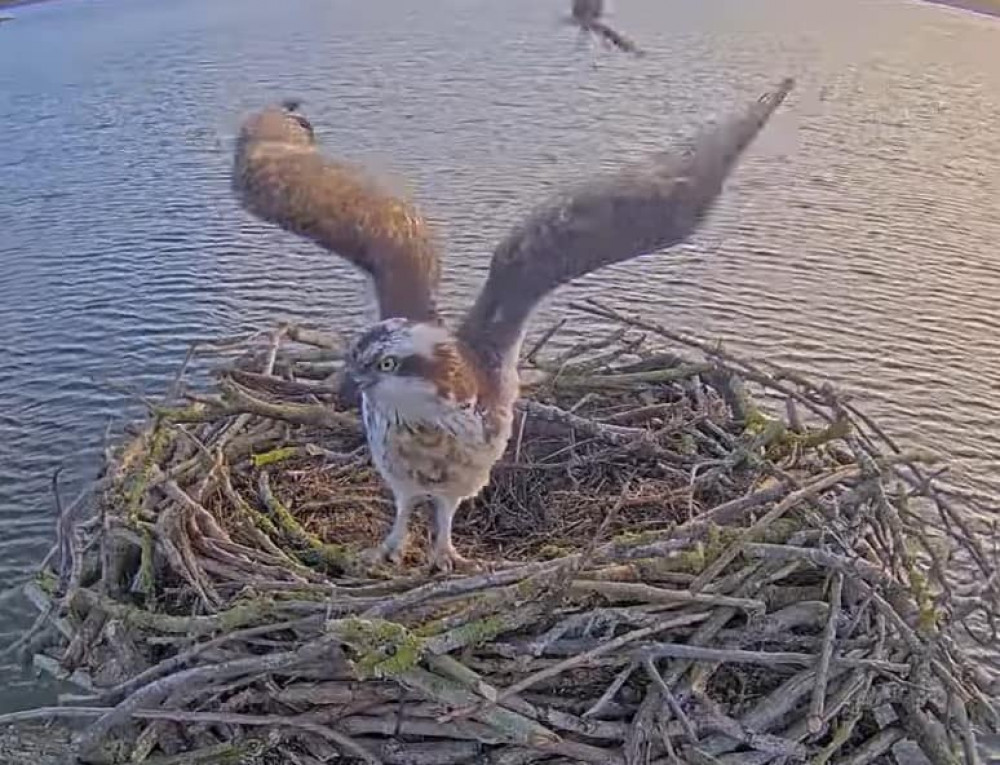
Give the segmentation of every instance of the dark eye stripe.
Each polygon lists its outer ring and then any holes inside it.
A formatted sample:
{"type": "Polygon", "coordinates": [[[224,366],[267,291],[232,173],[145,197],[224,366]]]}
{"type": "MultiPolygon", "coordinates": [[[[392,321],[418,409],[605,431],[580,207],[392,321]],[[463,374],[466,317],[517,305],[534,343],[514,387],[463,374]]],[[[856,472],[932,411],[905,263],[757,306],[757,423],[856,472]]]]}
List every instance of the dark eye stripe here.
{"type": "Polygon", "coordinates": [[[430,377],[430,367],[426,359],[416,355],[412,355],[406,357],[400,358],[396,374],[401,376],[414,377],[430,377]]]}

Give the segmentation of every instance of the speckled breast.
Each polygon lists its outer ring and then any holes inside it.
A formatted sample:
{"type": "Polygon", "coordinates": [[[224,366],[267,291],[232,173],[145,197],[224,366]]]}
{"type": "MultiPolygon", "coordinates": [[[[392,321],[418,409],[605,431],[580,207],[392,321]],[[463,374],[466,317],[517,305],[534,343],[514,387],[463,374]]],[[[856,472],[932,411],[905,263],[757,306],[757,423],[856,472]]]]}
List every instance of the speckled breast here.
{"type": "Polygon", "coordinates": [[[383,412],[366,401],[363,405],[363,413],[373,462],[394,492],[448,496],[459,500],[477,495],[489,481],[491,468],[504,452],[511,430],[509,417],[486,428],[477,422],[478,427],[463,430],[479,431],[482,435],[457,434],[452,430],[429,424],[405,422],[383,412]]]}

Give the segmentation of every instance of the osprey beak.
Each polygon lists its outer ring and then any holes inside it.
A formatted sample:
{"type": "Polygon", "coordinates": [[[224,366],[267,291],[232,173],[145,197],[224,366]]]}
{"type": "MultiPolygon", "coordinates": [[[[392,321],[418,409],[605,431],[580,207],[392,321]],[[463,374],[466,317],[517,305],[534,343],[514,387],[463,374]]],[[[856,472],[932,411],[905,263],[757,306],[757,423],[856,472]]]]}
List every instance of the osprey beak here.
{"type": "Polygon", "coordinates": [[[370,372],[366,372],[350,363],[346,365],[340,389],[342,393],[351,392],[355,395],[357,391],[371,387],[376,381],[376,376],[370,372]]]}
{"type": "Polygon", "coordinates": [[[341,405],[348,407],[356,407],[360,404],[361,390],[360,386],[352,375],[345,372],[340,375],[335,384],[336,392],[338,398],[341,405]]]}

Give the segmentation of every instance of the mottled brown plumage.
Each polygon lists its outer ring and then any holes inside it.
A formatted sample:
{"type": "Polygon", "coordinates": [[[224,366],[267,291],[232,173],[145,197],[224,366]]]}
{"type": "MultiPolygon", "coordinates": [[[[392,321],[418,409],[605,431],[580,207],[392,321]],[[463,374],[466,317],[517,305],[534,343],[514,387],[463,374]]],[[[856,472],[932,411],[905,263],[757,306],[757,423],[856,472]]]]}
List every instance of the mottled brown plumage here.
{"type": "Polygon", "coordinates": [[[391,532],[372,554],[372,560],[401,559],[410,512],[417,501],[432,500],[436,515],[436,535],[431,562],[446,570],[464,561],[451,544],[451,521],[460,502],[481,492],[510,438],[518,389],[517,360],[527,320],[542,298],[562,284],[611,264],[670,247],[687,239],[705,218],[741,154],[792,89],[790,78],[733,117],[702,129],[687,145],[569,190],[539,208],[497,246],[481,293],[454,334],[440,323],[433,305],[439,262],[428,228],[412,207],[377,190],[361,173],[318,156],[308,121],[288,110],[268,109],[249,119],[240,133],[233,184],[248,211],[310,238],[366,270],[373,279],[384,319],[363,333],[352,347],[347,366],[362,391],[362,412],[373,461],[394,494],[398,511],[391,532]]]}
{"type": "Polygon", "coordinates": [[[243,124],[237,143],[232,183],[244,206],[259,217],[312,240],[352,262],[373,277],[382,318],[399,316],[418,321],[436,320],[435,294],[440,276],[439,250],[431,229],[412,204],[388,194],[360,169],[325,158],[317,152],[312,127],[305,118],[287,109],[272,107],[252,116],[243,124]]]}

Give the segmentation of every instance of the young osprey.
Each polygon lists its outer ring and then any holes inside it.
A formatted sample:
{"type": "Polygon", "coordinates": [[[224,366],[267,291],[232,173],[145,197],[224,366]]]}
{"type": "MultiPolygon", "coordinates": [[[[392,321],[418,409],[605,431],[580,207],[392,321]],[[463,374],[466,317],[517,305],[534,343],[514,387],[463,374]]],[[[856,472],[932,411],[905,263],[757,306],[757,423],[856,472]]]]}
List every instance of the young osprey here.
{"type": "Polygon", "coordinates": [[[348,369],[362,391],[362,413],[373,462],[395,496],[396,518],[388,537],[368,554],[368,560],[400,562],[413,505],[427,499],[436,507],[432,565],[445,571],[468,562],[452,547],[452,519],[461,502],[480,494],[508,443],[519,386],[517,364],[526,322],[540,299],[561,285],[604,266],[668,248],[686,240],[704,220],[740,156],[794,86],[788,79],[725,121],[704,127],[688,144],[564,192],[537,209],[496,246],[484,286],[457,328],[442,324],[434,302],[440,267],[439,251],[428,225],[412,205],[385,192],[360,170],[323,157],[317,150],[312,125],[288,107],[269,107],[245,120],[237,141],[232,186],[245,208],[256,216],[309,239],[366,271],[374,283],[381,320],[359,336],[349,351],[348,369]]]}
{"type": "Polygon", "coordinates": [[[572,21],[578,25],[582,31],[592,33],[600,36],[623,51],[641,55],[641,52],[634,43],[601,21],[604,9],[602,0],[573,0],[571,15],[572,21]]]}

